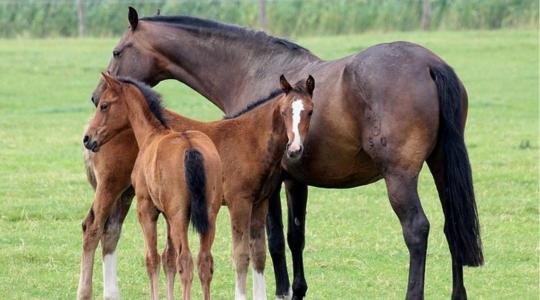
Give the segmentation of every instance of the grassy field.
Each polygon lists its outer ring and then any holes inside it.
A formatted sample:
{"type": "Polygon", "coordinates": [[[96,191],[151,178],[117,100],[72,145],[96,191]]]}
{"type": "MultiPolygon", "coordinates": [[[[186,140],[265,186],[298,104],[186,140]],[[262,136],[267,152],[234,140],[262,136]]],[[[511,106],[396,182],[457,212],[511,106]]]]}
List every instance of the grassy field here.
{"type": "MultiPolygon", "coordinates": [[[[106,67],[115,39],[56,39],[36,40],[16,39],[0,41],[0,299],[74,299],[77,289],[81,248],[81,222],[92,202],[93,192],[85,178],[82,161],[81,140],[83,128],[94,111],[89,99],[102,70],[106,67]]],[[[453,66],[467,87],[470,97],[469,114],[466,137],[472,163],[486,259],[485,267],[465,270],[465,281],[471,299],[538,299],[538,32],[534,31],[484,31],[480,32],[385,33],[298,39],[300,43],[325,59],[338,58],[384,41],[405,40],[420,43],[437,53],[453,66]]],[[[403,299],[407,283],[408,253],[402,238],[399,222],[391,210],[383,182],[365,187],[346,190],[310,189],[305,256],[306,275],[309,285],[308,296],[312,299],[403,299]]],[[[442,212],[431,176],[425,167],[420,180],[420,195],[431,225],[426,274],[426,299],[449,299],[451,291],[450,257],[442,230],[443,222],[442,212]]],[[[142,236],[133,208],[126,221],[118,252],[119,285],[124,299],[147,299],[147,281],[142,236]]],[[[216,267],[212,288],[216,299],[232,299],[234,286],[228,213],[225,207],[219,217],[218,236],[214,245],[216,267]]],[[[204,120],[218,119],[222,114],[195,92],[175,82],[166,82],[157,87],[167,101],[167,106],[186,115],[204,120]]],[[[94,276],[94,296],[101,298],[101,259],[99,250],[94,276]]],[[[269,298],[275,291],[269,257],[266,274],[269,298]]],[[[194,281],[195,297],[200,298],[198,279],[194,281]]],[[[160,295],[165,296],[163,280],[160,295]]],[[[195,252],[198,244],[192,238],[195,252]]]]}

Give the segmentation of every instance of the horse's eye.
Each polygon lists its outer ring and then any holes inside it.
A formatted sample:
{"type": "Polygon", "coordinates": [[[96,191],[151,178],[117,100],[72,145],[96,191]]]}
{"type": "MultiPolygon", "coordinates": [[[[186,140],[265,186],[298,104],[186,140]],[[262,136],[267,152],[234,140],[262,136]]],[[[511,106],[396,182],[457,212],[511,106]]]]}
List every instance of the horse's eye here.
{"type": "Polygon", "coordinates": [[[114,58],[118,58],[120,55],[120,51],[114,50],[113,52],[113,56],[114,58]]]}
{"type": "Polygon", "coordinates": [[[101,111],[105,111],[108,107],[108,103],[104,103],[100,105],[100,109],[101,111]]]}
{"type": "Polygon", "coordinates": [[[314,111],[309,111],[308,116],[312,116],[313,112],[314,111]]]}

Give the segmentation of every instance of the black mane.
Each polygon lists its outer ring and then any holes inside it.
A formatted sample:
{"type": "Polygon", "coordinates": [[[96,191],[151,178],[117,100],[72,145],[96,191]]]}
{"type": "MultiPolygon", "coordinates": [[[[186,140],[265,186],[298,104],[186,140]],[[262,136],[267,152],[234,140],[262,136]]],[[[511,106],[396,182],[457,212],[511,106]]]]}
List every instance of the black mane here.
{"type": "Polygon", "coordinates": [[[163,126],[167,126],[167,121],[163,113],[162,98],[160,94],[155,91],[149,86],[144,83],[128,77],[119,77],[118,80],[122,82],[132,84],[136,86],[140,90],[144,97],[148,105],[151,112],[159,121],[163,126]]]}
{"type": "Polygon", "coordinates": [[[240,26],[222,23],[210,20],[189,16],[151,16],[140,18],[140,20],[145,21],[164,23],[174,27],[178,27],[188,31],[197,32],[205,31],[211,34],[217,34],[221,33],[225,34],[234,35],[243,38],[247,36],[251,36],[278,46],[284,47],[290,50],[302,50],[308,52],[310,51],[297,44],[282,38],[278,38],[268,35],[261,31],[256,31],[240,26]]]}
{"type": "MultiPolygon", "coordinates": [[[[284,93],[282,89],[276,89],[267,96],[254,101],[248,104],[246,107],[239,111],[225,116],[224,119],[232,119],[240,116],[271,100],[275,99],[278,96],[284,93]]],[[[306,85],[304,80],[299,80],[293,87],[292,92],[295,92],[301,94],[307,93],[306,89],[306,85]]]]}
{"type": "Polygon", "coordinates": [[[248,104],[246,107],[239,111],[225,116],[224,119],[232,119],[240,116],[269,101],[273,99],[284,92],[280,89],[278,89],[273,91],[270,94],[265,97],[256,100],[248,104]]]}

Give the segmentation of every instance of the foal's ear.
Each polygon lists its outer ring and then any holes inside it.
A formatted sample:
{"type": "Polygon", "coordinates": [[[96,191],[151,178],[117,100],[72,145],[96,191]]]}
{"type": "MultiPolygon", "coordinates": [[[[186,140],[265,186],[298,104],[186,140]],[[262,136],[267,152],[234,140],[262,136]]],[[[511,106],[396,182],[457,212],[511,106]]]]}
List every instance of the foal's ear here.
{"type": "Polygon", "coordinates": [[[101,74],[107,85],[107,88],[109,88],[115,91],[119,91],[121,88],[121,84],[118,80],[107,73],[103,73],[103,71],[101,74]]]}
{"type": "Polygon", "coordinates": [[[137,29],[136,28],[138,24],[138,20],[139,20],[137,11],[133,7],[129,6],[129,8],[128,19],[131,26],[131,30],[133,31],[137,29]]]}
{"type": "Polygon", "coordinates": [[[306,81],[307,92],[308,92],[310,96],[313,96],[313,91],[315,87],[315,82],[314,78],[310,75],[309,75],[306,81]]]}
{"type": "Polygon", "coordinates": [[[287,95],[292,89],[292,88],[288,81],[286,79],[284,75],[281,75],[280,78],[280,82],[281,88],[287,95]]]}

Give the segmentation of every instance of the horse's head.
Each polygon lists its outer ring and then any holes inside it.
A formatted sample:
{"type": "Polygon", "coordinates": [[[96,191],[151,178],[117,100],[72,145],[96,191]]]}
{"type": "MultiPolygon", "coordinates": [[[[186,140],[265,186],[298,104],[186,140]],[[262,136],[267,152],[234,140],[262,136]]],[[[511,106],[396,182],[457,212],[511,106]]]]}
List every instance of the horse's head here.
{"type": "MultiPolygon", "coordinates": [[[[160,59],[160,57],[152,47],[149,41],[153,35],[152,32],[155,28],[150,22],[139,22],[138,12],[134,8],[129,7],[128,19],[130,24],[128,29],[124,34],[119,42],[114,48],[112,52],[112,57],[109,63],[107,70],[111,75],[119,77],[129,77],[153,86],[163,80],[168,78],[166,73],[163,68],[164,64],[160,59]]],[[[107,85],[105,81],[102,77],[93,93],[91,99],[96,106],[107,85]]]]}
{"type": "Polygon", "coordinates": [[[315,84],[314,79],[310,74],[306,81],[301,81],[293,87],[289,84],[285,77],[281,75],[280,80],[280,84],[285,96],[279,106],[279,109],[286,129],[288,140],[286,151],[288,159],[296,160],[302,157],[303,151],[303,145],[304,139],[308,132],[314,105],[313,106],[312,97],[315,84]]]}
{"type": "Polygon", "coordinates": [[[83,143],[86,148],[96,153],[101,146],[105,144],[113,137],[130,126],[127,114],[127,108],[125,100],[128,97],[132,97],[137,95],[131,95],[134,93],[130,85],[119,81],[115,78],[102,72],[102,81],[104,81],[104,89],[103,93],[98,101],[95,115],[91,120],[87,128],[83,139],[83,143]]]}

